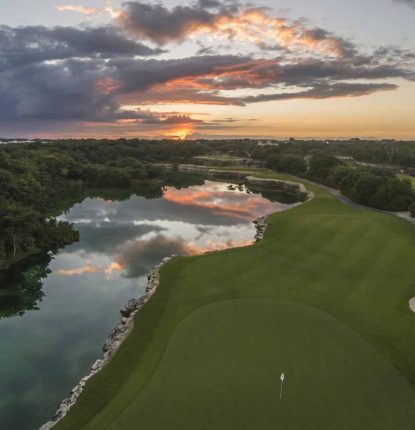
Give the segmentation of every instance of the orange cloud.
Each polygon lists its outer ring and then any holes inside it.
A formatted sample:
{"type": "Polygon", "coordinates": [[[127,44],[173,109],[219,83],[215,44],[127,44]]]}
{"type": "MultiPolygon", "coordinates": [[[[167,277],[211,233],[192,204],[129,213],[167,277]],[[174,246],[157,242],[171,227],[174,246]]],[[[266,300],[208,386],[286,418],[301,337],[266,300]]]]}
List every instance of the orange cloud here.
{"type": "Polygon", "coordinates": [[[78,12],[83,14],[87,16],[87,17],[91,17],[100,13],[100,10],[95,8],[81,6],[79,5],[57,5],[57,10],[61,11],[65,11],[78,12]]]}
{"type": "Polygon", "coordinates": [[[104,273],[107,275],[107,279],[111,279],[114,271],[119,271],[123,269],[123,265],[121,263],[117,262],[111,262],[108,267],[104,269],[104,273]]]}
{"type": "Polygon", "coordinates": [[[89,273],[96,273],[101,269],[89,261],[83,266],[83,267],[71,269],[60,269],[55,273],[61,276],[68,276],[83,275],[89,273]]]}
{"type": "Polygon", "coordinates": [[[90,261],[87,261],[85,265],[81,267],[72,269],[61,269],[56,272],[57,275],[64,276],[78,276],[90,273],[95,273],[102,272],[106,275],[107,279],[111,279],[112,275],[114,271],[119,271],[123,269],[123,266],[118,262],[114,262],[110,263],[107,267],[101,267],[94,264],[90,261]]]}
{"type": "Polygon", "coordinates": [[[196,189],[177,190],[168,186],[164,193],[163,198],[168,201],[187,206],[199,207],[212,210],[212,213],[224,216],[234,217],[246,220],[250,220],[258,213],[267,213],[266,207],[270,205],[270,203],[262,199],[262,197],[255,195],[250,195],[243,199],[230,199],[231,193],[226,191],[217,191],[213,190],[207,191],[203,191],[196,189]]]}
{"type": "Polygon", "coordinates": [[[217,242],[210,240],[205,241],[203,245],[198,245],[192,242],[188,243],[186,248],[188,255],[199,255],[208,252],[224,250],[226,249],[246,246],[250,245],[255,241],[251,240],[247,240],[241,239],[239,240],[233,240],[226,242],[217,242]]]}
{"type": "Polygon", "coordinates": [[[354,48],[349,42],[322,29],[309,29],[298,21],[292,22],[285,18],[274,17],[266,13],[264,9],[240,7],[235,9],[224,6],[213,12],[207,10],[199,6],[177,6],[170,9],[160,5],[153,5],[141,3],[130,2],[124,4],[124,9],[120,11],[118,22],[127,29],[137,35],[148,39],[161,45],[171,42],[183,41],[187,38],[203,34],[207,34],[213,38],[218,38],[241,42],[246,42],[267,48],[282,47],[290,50],[300,48],[333,56],[342,56],[354,48]]]}
{"type": "Polygon", "coordinates": [[[120,84],[113,79],[109,77],[105,77],[105,78],[100,79],[95,82],[95,86],[101,93],[106,94],[110,94],[120,88],[120,84]]]}

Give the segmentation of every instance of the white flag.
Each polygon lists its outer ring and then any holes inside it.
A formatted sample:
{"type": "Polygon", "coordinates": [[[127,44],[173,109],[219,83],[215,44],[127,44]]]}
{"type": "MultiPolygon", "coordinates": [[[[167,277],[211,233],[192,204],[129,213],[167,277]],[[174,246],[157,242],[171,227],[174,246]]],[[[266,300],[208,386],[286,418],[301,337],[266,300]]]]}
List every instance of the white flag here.
{"type": "Polygon", "coordinates": [[[282,382],[284,381],[285,377],[284,373],[282,373],[280,378],[282,382]]]}

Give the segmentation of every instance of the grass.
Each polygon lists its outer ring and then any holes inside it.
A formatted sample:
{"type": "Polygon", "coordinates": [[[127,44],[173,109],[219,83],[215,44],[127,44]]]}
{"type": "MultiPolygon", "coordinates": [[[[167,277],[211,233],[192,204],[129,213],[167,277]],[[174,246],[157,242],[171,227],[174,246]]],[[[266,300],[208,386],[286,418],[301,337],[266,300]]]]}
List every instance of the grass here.
{"type": "Polygon", "coordinates": [[[406,179],[410,180],[414,189],[415,189],[415,177],[405,174],[399,174],[397,175],[399,179],[406,179]]]}
{"type": "MultiPolygon", "coordinates": [[[[415,226],[392,216],[346,207],[320,188],[306,185],[316,193],[313,200],[288,211],[271,215],[265,239],[254,246],[194,257],[178,258],[162,268],[160,287],[150,301],[135,317],[136,327],[109,365],[89,383],[79,401],[66,418],[56,426],[57,430],[186,429],[415,429],[415,315],[409,309],[408,300],[415,295],[415,226]],[[279,401],[279,376],[283,370],[286,374],[284,397],[279,401]]],[[[268,176],[269,172],[256,172],[268,176]]]]}

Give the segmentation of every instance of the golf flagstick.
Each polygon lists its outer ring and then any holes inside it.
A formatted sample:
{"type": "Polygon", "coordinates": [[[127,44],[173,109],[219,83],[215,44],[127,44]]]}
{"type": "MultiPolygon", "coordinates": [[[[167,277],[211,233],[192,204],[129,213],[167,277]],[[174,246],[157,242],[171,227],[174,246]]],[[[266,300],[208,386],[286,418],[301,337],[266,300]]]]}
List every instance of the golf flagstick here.
{"type": "Polygon", "coordinates": [[[282,399],[283,387],[283,385],[285,377],[284,373],[282,373],[280,378],[281,382],[280,397],[280,399],[282,399]]]}

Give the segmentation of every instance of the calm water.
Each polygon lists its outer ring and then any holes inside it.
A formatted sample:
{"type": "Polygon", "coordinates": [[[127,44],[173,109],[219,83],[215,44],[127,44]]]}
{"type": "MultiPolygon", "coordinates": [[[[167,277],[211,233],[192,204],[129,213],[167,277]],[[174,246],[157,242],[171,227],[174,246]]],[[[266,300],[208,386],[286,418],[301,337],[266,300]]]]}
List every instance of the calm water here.
{"type": "Polygon", "coordinates": [[[229,184],[206,181],[203,185],[180,189],[166,187],[161,198],[149,199],[135,195],[124,201],[111,201],[98,198],[88,198],[72,207],[62,218],[75,224],[80,232],[80,242],[67,247],[52,259],[49,255],[38,257],[8,280],[2,282],[0,293],[0,430],[35,430],[52,416],[58,403],[88,370],[91,365],[101,354],[101,347],[108,332],[120,319],[119,309],[128,299],[142,295],[145,289],[147,272],[164,257],[173,254],[190,255],[212,250],[244,245],[252,242],[255,230],[251,221],[260,216],[284,208],[283,204],[272,202],[257,194],[249,194],[245,188],[229,189],[229,184]]]}

